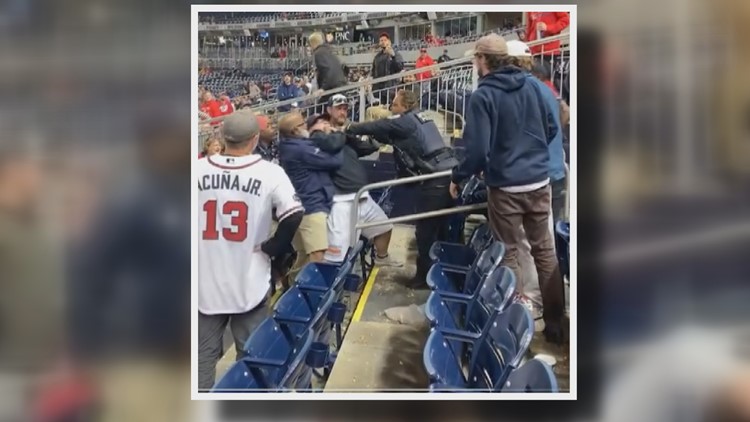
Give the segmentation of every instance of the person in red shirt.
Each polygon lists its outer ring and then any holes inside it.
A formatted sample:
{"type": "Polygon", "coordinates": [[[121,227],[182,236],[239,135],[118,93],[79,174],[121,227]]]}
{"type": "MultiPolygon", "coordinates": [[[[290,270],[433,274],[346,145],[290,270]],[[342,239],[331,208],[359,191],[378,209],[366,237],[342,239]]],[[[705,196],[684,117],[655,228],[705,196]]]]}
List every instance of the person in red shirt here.
{"type": "MultiPolygon", "coordinates": [[[[435,64],[435,62],[429,55],[426,48],[420,48],[420,54],[415,63],[415,68],[418,69],[430,66],[435,64]]],[[[417,74],[416,79],[420,81],[422,80],[429,79],[433,74],[433,70],[429,70],[417,74]]]]}
{"type": "Polygon", "coordinates": [[[209,91],[203,93],[199,110],[207,114],[212,118],[218,117],[222,115],[221,109],[221,105],[214,97],[209,91]]]}
{"type": "Polygon", "coordinates": [[[430,46],[432,46],[436,44],[436,41],[434,37],[431,33],[432,32],[428,32],[425,36],[425,42],[430,46]]]}
{"type": "MultiPolygon", "coordinates": [[[[530,42],[547,37],[557,35],[570,25],[570,16],[568,12],[528,12],[525,38],[526,42],[530,42]]],[[[559,55],[561,44],[559,40],[539,45],[531,46],[531,51],[533,55],[543,54],[544,56],[555,55],[559,55]]]]}
{"type": "Polygon", "coordinates": [[[226,95],[221,95],[220,100],[219,107],[220,115],[226,115],[230,114],[235,111],[234,106],[231,101],[229,97],[226,95]]]}

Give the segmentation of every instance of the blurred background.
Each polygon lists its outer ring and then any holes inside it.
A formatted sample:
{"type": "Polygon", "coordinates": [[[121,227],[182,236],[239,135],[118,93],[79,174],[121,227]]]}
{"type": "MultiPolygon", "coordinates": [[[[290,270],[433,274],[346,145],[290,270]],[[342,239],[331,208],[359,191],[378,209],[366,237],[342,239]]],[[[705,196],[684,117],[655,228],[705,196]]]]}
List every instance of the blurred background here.
{"type": "Polygon", "coordinates": [[[5,135],[0,143],[0,356],[0,421],[102,420],[121,421],[350,420],[355,417],[376,420],[413,419],[413,415],[440,420],[547,419],[620,421],[750,421],[750,169],[750,92],[749,3],[724,0],[614,1],[578,2],[578,90],[572,126],[577,133],[578,285],[579,380],[578,403],[428,404],[304,403],[264,402],[217,404],[189,402],[189,343],[191,115],[190,8],[189,2],[39,1],[8,0],[0,5],[2,40],[0,119],[5,135]]]}

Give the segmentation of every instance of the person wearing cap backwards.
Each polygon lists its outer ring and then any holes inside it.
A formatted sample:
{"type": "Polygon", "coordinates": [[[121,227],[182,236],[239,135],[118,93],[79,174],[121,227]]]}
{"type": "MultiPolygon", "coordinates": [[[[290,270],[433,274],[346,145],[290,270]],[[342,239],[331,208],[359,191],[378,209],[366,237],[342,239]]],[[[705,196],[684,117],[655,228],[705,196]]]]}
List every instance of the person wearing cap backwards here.
{"type": "Polygon", "coordinates": [[[199,389],[210,389],[214,384],[216,364],[223,354],[223,336],[228,323],[231,328],[239,360],[243,356],[242,348],[249,335],[267,315],[267,297],[270,290],[271,270],[274,260],[285,252],[303,218],[304,210],[287,175],[282,168],[252,153],[258,142],[260,130],[256,116],[249,110],[241,110],[224,118],[223,133],[226,146],[223,154],[207,157],[198,161],[197,174],[199,209],[198,275],[199,343],[199,389]],[[275,234],[270,238],[273,208],[279,221],[275,234]]]}
{"type": "MultiPolygon", "coordinates": [[[[401,90],[397,94],[391,106],[392,116],[385,119],[351,125],[346,128],[346,133],[354,135],[370,135],[380,142],[394,146],[394,154],[399,172],[406,177],[449,170],[458,164],[453,149],[446,145],[434,121],[419,110],[420,94],[413,91],[401,90]]],[[[418,253],[416,277],[406,285],[413,288],[426,287],[426,275],[432,263],[429,257],[429,250],[434,242],[448,240],[448,217],[439,217],[416,221],[416,236],[418,253]]],[[[454,203],[447,189],[450,182],[449,176],[422,182],[417,188],[417,212],[426,212],[453,207],[454,203]]]]}
{"type": "Polygon", "coordinates": [[[521,41],[508,41],[509,55],[513,57],[513,63],[527,72],[527,79],[536,85],[539,90],[543,100],[552,113],[557,132],[549,147],[550,158],[549,163],[549,173],[552,195],[552,204],[553,222],[555,223],[562,218],[565,202],[564,196],[566,184],[565,153],[563,145],[563,111],[568,108],[564,100],[559,100],[554,87],[535,74],[538,68],[534,63],[529,47],[521,41]]]}
{"type": "Polygon", "coordinates": [[[541,97],[540,90],[521,68],[514,66],[505,40],[496,33],[479,38],[474,49],[474,65],[480,77],[478,87],[473,93],[469,101],[463,137],[466,142],[466,155],[453,172],[450,190],[452,196],[457,199],[459,192],[458,184],[472,176],[483,173],[488,190],[488,213],[490,225],[495,238],[505,242],[506,250],[503,263],[519,275],[518,247],[525,235],[529,242],[537,271],[543,304],[544,334],[548,341],[559,343],[564,342],[564,292],[562,279],[549,226],[551,199],[549,169],[549,146],[557,134],[553,113],[541,97]]]}
{"type": "MultiPolygon", "coordinates": [[[[297,253],[297,259],[290,273],[290,279],[294,279],[294,276],[308,260],[312,262],[320,262],[324,260],[324,254],[329,245],[328,241],[326,221],[331,209],[335,189],[331,177],[331,172],[340,169],[343,160],[341,152],[331,153],[320,150],[311,139],[305,119],[299,112],[292,112],[281,118],[278,125],[280,141],[279,146],[280,163],[290,179],[305,209],[305,214],[292,243],[297,253]]],[[[317,131],[324,130],[322,121],[310,129],[317,131]]],[[[327,136],[345,136],[339,132],[327,136]]]]}
{"type": "MultiPolygon", "coordinates": [[[[565,204],[566,171],[563,144],[563,135],[561,119],[561,104],[552,90],[544,82],[533,75],[534,62],[529,47],[523,42],[514,40],[507,43],[512,65],[521,68],[526,72],[527,80],[536,86],[541,96],[541,99],[551,111],[557,132],[553,140],[549,145],[549,172],[552,200],[552,223],[549,230],[553,230],[554,223],[561,220],[565,204]]],[[[524,281],[532,280],[533,274],[525,272],[516,276],[519,282],[516,294],[518,302],[522,303],[530,309],[535,312],[534,300],[539,293],[532,284],[528,289],[524,289],[524,281]]],[[[524,241],[518,247],[520,267],[525,269],[531,260],[530,251],[530,245],[524,241]]]]}
{"type": "MultiPolygon", "coordinates": [[[[401,55],[393,49],[389,35],[385,32],[380,34],[379,39],[379,43],[380,51],[375,55],[372,65],[372,78],[375,79],[399,73],[404,69],[404,61],[401,55]]],[[[374,84],[372,88],[372,92],[375,97],[379,99],[381,104],[388,104],[394,97],[389,88],[391,88],[399,83],[398,79],[391,80],[374,84]]]]}
{"type": "MultiPolygon", "coordinates": [[[[325,114],[311,116],[308,120],[308,126],[311,130],[311,138],[321,150],[335,153],[341,150],[343,159],[341,167],[332,174],[332,180],[336,189],[336,194],[333,199],[333,205],[328,220],[328,237],[329,247],[325,254],[325,260],[333,262],[342,262],[350,245],[350,219],[354,197],[358,190],[369,182],[366,168],[358,158],[377,152],[381,146],[377,143],[352,135],[340,137],[323,136],[324,132],[343,131],[347,123],[348,101],[344,95],[336,94],[330,98],[325,114]],[[321,120],[329,123],[319,128],[315,125],[321,120]]],[[[402,263],[389,256],[388,251],[393,226],[388,224],[362,229],[362,234],[373,242],[376,254],[375,264],[381,266],[402,267],[402,263]]],[[[361,199],[359,210],[359,222],[373,222],[386,220],[387,217],[382,208],[366,193],[361,199]]]]}

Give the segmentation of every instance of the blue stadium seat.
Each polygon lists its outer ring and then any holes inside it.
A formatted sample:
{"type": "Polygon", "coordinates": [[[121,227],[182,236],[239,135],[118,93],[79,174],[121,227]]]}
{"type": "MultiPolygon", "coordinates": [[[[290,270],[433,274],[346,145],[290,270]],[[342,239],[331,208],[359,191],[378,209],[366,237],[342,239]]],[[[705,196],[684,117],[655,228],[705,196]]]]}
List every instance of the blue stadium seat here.
{"type": "Polygon", "coordinates": [[[433,328],[424,349],[423,361],[430,380],[430,390],[435,391],[455,391],[466,389],[485,391],[499,391],[503,386],[511,371],[515,369],[527,351],[534,331],[533,319],[528,309],[519,304],[512,304],[506,311],[498,314],[488,323],[488,328],[481,333],[478,339],[470,339],[439,328],[433,328]],[[472,344],[472,350],[468,360],[468,377],[464,377],[462,369],[464,358],[454,348],[457,342],[472,344]]]}
{"type": "Polygon", "coordinates": [[[434,262],[439,262],[443,267],[454,269],[458,271],[467,272],[470,270],[471,266],[478,254],[487,247],[492,240],[492,234],[488,224],[482,224],[475,229],[472,234],[467,245],[458,243],[442,242],[438,241],[433,244],[429,252],[430,259],[434,262]]]}
{"type": "Polygon", "coordinates": [[[269,317],[258,326],[247,341],[244,347],[244,356],[232,366],[229,370],[214,386],[212,392],[235,392],[247,390],[281,391],[291,389],[308,389],[311,385],[312,369],[305,364],[305,359],[313,341],[314,334],[312,329],[308,329],[298,338],[292,334],[288,327],[269,317]]]}
{"type": "Polygon", "coordinates": [[[517,369],[511,372],[502,389],[501,392],[512,393],[555,393],[559,392],[556,377],[551,367],[543,361],[536,359],[532,359],[525,363],[517,369]]]}
{"type": "MultiPolygon", "coordinates": [[[[515,291],[516,279],[513,271],[506,267],[500,267],[487,275],[471,301],[454,300],[441,297],[437,292],[432,292],[428,298],[425,308],[425,314],[431,325],[446,333],[450,333],[469,340],[478,340],[483,330],[489,329],[488,323],[493,320],[497,313],[504,311],[511,301],[515,291]]],[[[462,357],[473,351],[473,343],[468,347],[460,342],[450,342],[458,357],[462,357]]]]}
{"type": "Polygon", "coordinates": [[[351,271],[352,265],[351,261],[346,260],[341,264],[314,262],[306,264],[298,274],[295,280],[296,284],[300,289],[307,290],[312,290],[321,292],[332,289],[336,291],[337,297],[342,293],[344,282],[347,276],[351,271]]]}
{"type": "Polygon", "coordinates": [[[301,290],[298,286],[293,286],[281,296],[275,304],[273,310],[273,318],[278,322],[288,325],[291,332],[296,338],[300,338],[308,328],[312,328],[316,341],[327,343],[331,325],[327,323],[327,315],[329,310],[334,302],[335,293],[332,289],[324,292],[301,290]]]}
{"type": "Polygon", "coordinates": [[[432,326],[454,329],[478,333],[484,328],[493,313],[504,311],[511,301],[516,288],[516,278],[512,270],[507,267],[499,267],[488,274],[483,280],[480,287],[470,300],[466,301],[461,299],[445,298],[441,296],[439,292],[432,292],[429,297],[425,309],[425,313],[432,326]],[[448,306],[454,302],[459,306],[448,306]]]}
{"type": "Polygon", "coordinates": [[[471,269],[465,274],[463,283],[457,282],[457,277],[448,275],[454,271],[438,263],[433,264],[426,277],[426,281],[431,290],[437,291],[444,296],[469,300],[478,287],[484,276],[499,266],[503,257],[505,249],[504,244],[499,241],[493,241],[485,250],[480,253],[472,265],[471,269]]]}
{"type": "Polygon", "coordinates": [[[570,249],[569,245],[570,241],[570,226],[569,222],[562,221],[558,221],[555,226],[555,243],[557,255],[561,273],[569,279],[570,277],[569,271],[570,271],[569,265],[570,249]]]}

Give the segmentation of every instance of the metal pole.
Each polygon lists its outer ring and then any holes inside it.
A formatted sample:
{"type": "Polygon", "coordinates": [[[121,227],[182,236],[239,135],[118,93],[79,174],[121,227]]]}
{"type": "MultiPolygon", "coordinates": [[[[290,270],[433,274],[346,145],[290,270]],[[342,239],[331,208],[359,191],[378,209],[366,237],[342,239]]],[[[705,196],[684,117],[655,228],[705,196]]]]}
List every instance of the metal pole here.
{"type": "Polygon", "coordinates": [[[414,176],[405,178],[374,183],[363,186],[355,195],[354,199],[350,229],[350,246],[354,246],[356,242],[357,223],[359,216],[359,203],[363,195],[367,192],[371,190],[383,187],[395,186],[400,185],[428,180],[452,175],[452,170],[445,171],[431,174],[414,176]]]}
{"type": "Polygon", "coordinates": [[[486,209],[487,207],[487,203],[479,203],[481,204],[476,204],[460,206],[421,213],[407,215],[386,220],[360,224],[356,224],[355,236],[356,234],[356,230],[388,224],[395,224],[442,216],[456,214],[471,211],[486,209]]]}

